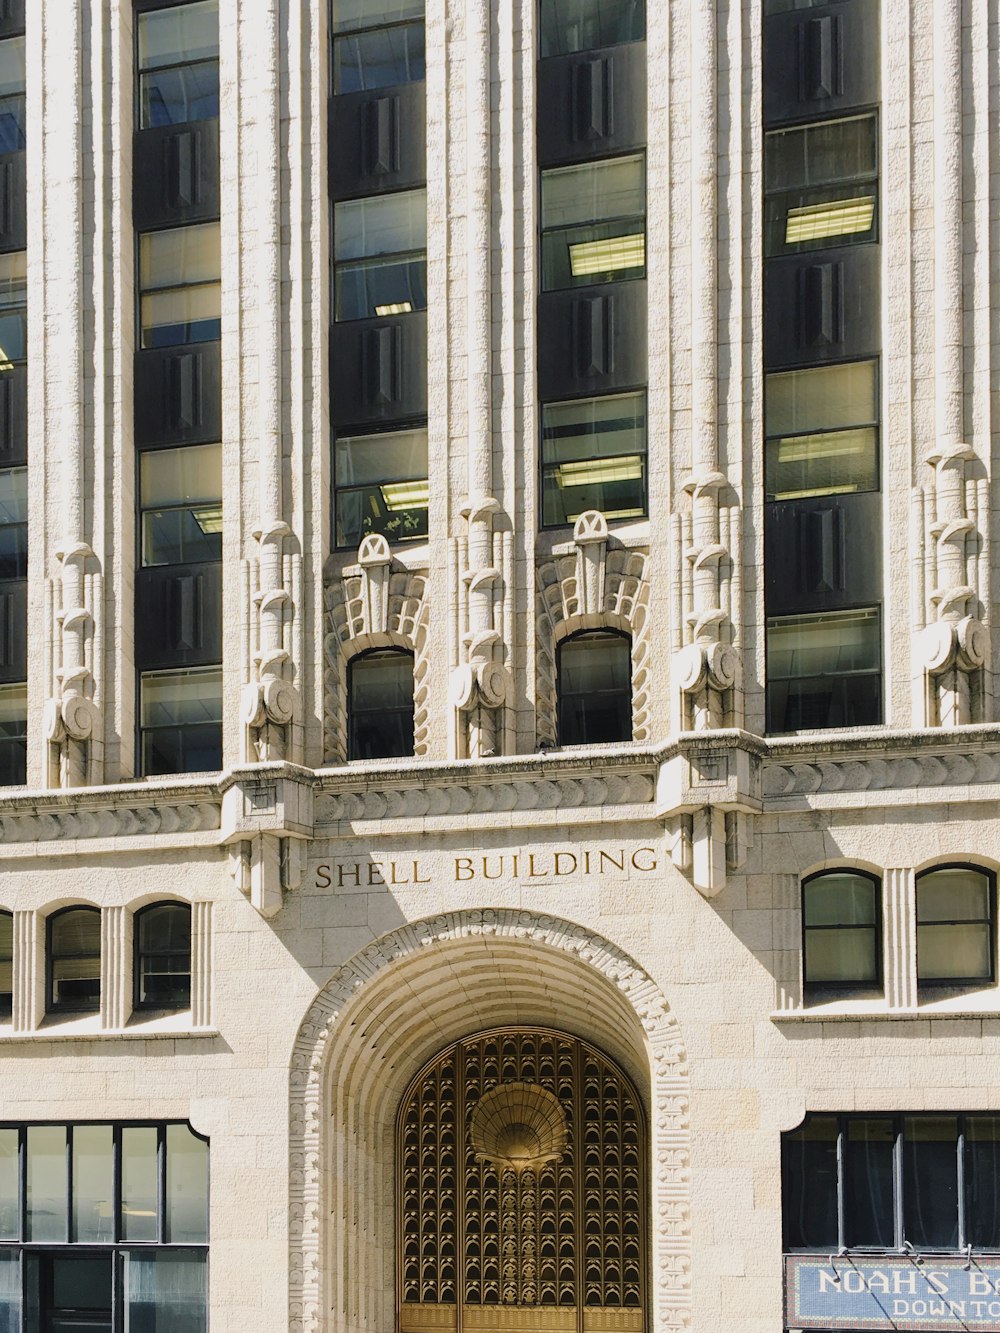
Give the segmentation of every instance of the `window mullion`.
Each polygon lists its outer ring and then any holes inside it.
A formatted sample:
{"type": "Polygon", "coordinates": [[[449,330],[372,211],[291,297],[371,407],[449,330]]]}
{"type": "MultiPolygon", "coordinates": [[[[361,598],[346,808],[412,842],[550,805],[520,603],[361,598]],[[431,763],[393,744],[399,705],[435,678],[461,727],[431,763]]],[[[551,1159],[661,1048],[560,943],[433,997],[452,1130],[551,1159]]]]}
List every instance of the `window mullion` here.
{"type": "Polygon", "coordinates": [[[960,1116],[958,1120],[958,1130],[956,1146],[956,1160],[958,1211],[958,1247],[963,1250],[969,1243],[967,1230],[965,1175],[965,1116],[960,1116]]]}
{"type": "Polygon", "coordinates": [[[896,1117],[893,1122],[894,1130],[893,1173],[894,1233],[895,1248],[899,1250],[903,1248],[904,1236],[903,1160],[903,1123],[901,1117],[896,1117]]]}
{"type": "Polygon", "coordinates": [[[836,1148],[837,1162],[837,1210],[838,1250],[843,1251],[847,1248],[846,1237],[847,1233],[846,1218],[846,1123],[844,1117],[840,1117],[838,1123],[837,1144],[836,1148]]]}

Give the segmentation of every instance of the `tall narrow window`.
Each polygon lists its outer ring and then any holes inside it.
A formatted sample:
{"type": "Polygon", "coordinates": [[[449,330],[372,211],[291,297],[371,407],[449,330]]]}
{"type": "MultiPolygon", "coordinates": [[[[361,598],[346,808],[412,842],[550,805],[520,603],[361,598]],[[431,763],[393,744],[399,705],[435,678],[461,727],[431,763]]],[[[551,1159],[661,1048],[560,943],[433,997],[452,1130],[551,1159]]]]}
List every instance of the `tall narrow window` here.
{"type": "Polygon", "coordinates": [[[146,129],[213,118],[219,113],[218,24],[218,0],[194,0],[187,3],[137,14],[139,85],[139,129],[146,129]]]}
{"type": "Polygon", "coordinates": [[[392,543],[426,537],[429,498],[427,440],[426,427],[401,431],[338,436],[334,448],[336,543],[337,548],[354,547],[369,533],[381,533],[392,543]]]}
{"type": "Polygon", "coordinates": [[[631,641],[626,635],[610,632],[583,632],[561,641],[558,650],[557,675],[558,709],[558,737],[560,745],[580,745],[632,741],[631,641]]]}
{"type": "Polygon", "coordinates": [[[971,866],[951,866],[930,870],[918,876],[916,884],[917,932],[917,976],[921,985],[990,983],[995,975],[996,935],[995,915],[996,889],[995,877],[990,873],[971,866]]]}
{"type": "Polygon", "coordinates": [[[13,37],[0,42],[0,153],[5,154],[25,150],[25,37],[13,37]]]}
{"type": "Polygon", "coordinates": [[[332,13],[333,47],[333,92],[338,95],[373,90],[421,81],[425,76],[424,0],[378,0],[373,4],[368,0],[333,0],[332,13]]]}
{"type": "Polygon", "coordinates": [[[869,609],[768,619],[766,643],[768,691],[768,731],[781,732],[802,729],[874,724],[881,719],[881,639],[879,610],[869,609]]]}
{"type": "Polygon", "coordinates": [[[584,511],[597,509],[609,520],[643,517],[647,512],[647,478],[646,393],[632,393],[543,405],[541,463],[542,527],[571,525],[584,511]]]}
{"type": "MultiPolygon", "coordinates": [[[[13,985],[13,917],[11,913],[0,911],[0,1022],[9,1021],[12,1013],[13,985]]],[[[4,1231],[0,1230],[0,1238],[4,1231]]]]}
{"type": "Polygon", "coordinates": [[[188,905],[177,903],[157,903],[142,909],[135,918],[135,1007],[141,1009],[177,1010],[189,1008],[191,989],[191,910],[188,905]]]}
{"type": "Polygon", "coordinates": [[[0,686],[0,785],[23,785],[26,780],[27,736],[27,685],[22,683],[0,686]]]}
{"type": "Polygon", "coordinates": [[[143,452],[140,456],[140,504],[141,562],[144,567],[208,562],[221,560],[222,526],[222,479],[221,444],[209,444],[190,447],[143,452]]]}
{"type": "Polygon", "coordinates": [[[334,205],[334,299],[335,319],[341,321],[398,315],[426,309],[426,191],[421,189],[338,203],[334,205]]]}
{"type": "Polygon", "coordinates": [[[412,654],[401,650],[367,652],[351,660],[348,671],[349,757],[353,760],[412,756],[414,751],[413,673],[414,659],[412,654]]]}
{"type": "Polygon", "coordinates": [[[768,256],[811,249],[869,242],[877,239],[877,123],[874,113],[774,130],[765,137],[765,247],[768,256]]]}
{"type": "Polygon", "coordinates": [[[879,885],[875,877],[862,872],[837,870],[812,876],[803,883],[804,980],[807,987],[837,988],[878,987],[881,976],[881,918],[879,885]]]}
{"type": "Polygon", "coordinates": [[[150,348],[192,343],[219,339],[221,326],[220,234],[219,223],[207,223],[142,234],[139,239],[141,347],[150,348]]]}
{"type": "Polygon", "coordinates": [[[184,670],[142,673],[140,677],[140,704],[141,714],[140,739],[143,774],[147,776],[156,774],[217,771],[221,766],[222,726],[222,671],[217,666],[184,670]]]}
{"type": "Polygon", "coordinates": [[[646,186],[643,154],[542,171],[541,184],[542,255],[542,287],[544,291],[645,277],[646,186]]]}
{"type": "Polygon", "coordinates": [[[540,0],[540,53],[542,57],[565,55],[623,43],[642,41],[645,36],[645,0],[540,0]]]}
{"type": "Polygon", "coordinates": [[[26,251],[21,250],[0,254],[0,373],[11,370],[13,366],[26,363],[27,354],[27,294],[26,251]]]}
{"type": "Polygon", "coordinates": [[[68,1012],[84,1013],[97,1011],[100,1005],[101,981],[101,913],[97,908],[73,907],[56,912],[48,920],[48,974],[49,978],[48,1011],[53,1013],[68,1012]]]}
{"type": "Polygon", "coordinates": [[[879,488],[878,395],[878,362],[870,360],[770,374],[765,379],[765,484],[767,501],[797,500],[822,495],[851,495],[879,488]]]}

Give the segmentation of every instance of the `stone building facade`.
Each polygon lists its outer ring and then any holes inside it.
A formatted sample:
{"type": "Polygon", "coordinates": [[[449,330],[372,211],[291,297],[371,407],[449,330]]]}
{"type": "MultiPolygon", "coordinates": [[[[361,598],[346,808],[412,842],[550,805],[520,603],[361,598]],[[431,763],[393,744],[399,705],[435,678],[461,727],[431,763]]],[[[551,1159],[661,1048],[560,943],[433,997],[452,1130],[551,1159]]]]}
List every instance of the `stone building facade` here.
{"type": "Polygon", "coordinates": [[[612,1332],[1000,1328],[1000,995],[997,970],[1000,734],[993,648],[997,437],[1000,11],[994,0],[373,0],[6,0],[0,7],[2,175],[0,428],[3,496],[0,849],[0,1327],[378,1333],[465,1329],[612,1332]]]}

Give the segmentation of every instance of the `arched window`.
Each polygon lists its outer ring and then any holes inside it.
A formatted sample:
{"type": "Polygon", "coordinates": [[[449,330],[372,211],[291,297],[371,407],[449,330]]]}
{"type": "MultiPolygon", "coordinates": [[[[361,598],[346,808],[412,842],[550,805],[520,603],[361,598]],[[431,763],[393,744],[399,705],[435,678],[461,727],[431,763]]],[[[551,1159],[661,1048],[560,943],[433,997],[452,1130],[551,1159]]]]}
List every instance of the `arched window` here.
{"type": "Polygon", "coordinates": [[[996,931],[996,879],[992,873],[971,865],[949,865],[926,870],[916,879],[917,955],[917,978],[921,985],[988,983],[995,977],[996,931]]]}
{"type": "Polygon", "coordinates": [[[12,1013],[13,983],[13,918],[11,913],[0,911],[0,1022],[10,1018],[12,1013]]]}
{"type": "Polygon", "coordinates": [[[190,1005],[191,977],[191,908],[185,904],[168,902],[153,904],[136,913],[134,929],[135,962],[134,967],[135,991],[134,1002],[136,1009],[187,1009],[190,1005]]]}
{"type": "Polygon", "coordinates": [[[606,631],[586,631],[568,637],[559,644],[557,659],[558,731],[559,744],[563,746],[632,741],[631,639],[624,634],[606,631]]]}
{"type": "Polygon", "coordinates": [[[402,1100],[397,1125],[399,1333],[457,1329],[556,1329],[571,1333],[605,1329],[643,1333],[648,1305],[646,1247],[648,1201],[644,1118],[638,1095],[625,1074],[602,1052],[569,1034],[542,1029],[502,1029],[472,1035],[447,1048],[421,1070],[402,1100]]]}
{"type": "Polygon", "coordinates": [[[806,986],[821,988],[876,987],[881,986],[881,921],[880,884],[875,876],[860,871],[839,869],[814,875],[803,881],[803,924],[804,978],[806,986]]]}
{"type": "Polygon", "coordinates": [[[99,1010],[101,978],[101,913],[96,907],[70,907],[53,914],[48,921],[48,948],[47,952],[48,996],[47,1011],[52,1012],[93,1012],[99,1010]]]}
{"type": "Polygon", "coordinates": [[[414,655],[407,651],[393,649],[367,652],[354,657],[348,665],[348,759],[404,758],[414,753],[414,719],[413,696],[414,655]]]}

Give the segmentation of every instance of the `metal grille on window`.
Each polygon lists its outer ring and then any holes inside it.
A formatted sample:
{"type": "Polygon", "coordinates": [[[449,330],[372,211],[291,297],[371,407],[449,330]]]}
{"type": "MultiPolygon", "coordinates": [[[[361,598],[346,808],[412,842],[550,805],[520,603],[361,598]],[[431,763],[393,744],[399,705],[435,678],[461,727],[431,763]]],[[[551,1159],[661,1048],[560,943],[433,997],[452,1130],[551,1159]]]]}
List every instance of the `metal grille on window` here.
{"type": "Polygon", "coordinates": [[[398,1124],[400,1330],[493,1327],[496,1307],[504,1308],[504,1327],[580,1330],[642,1330],[646,1300],[644,1122],[639,1100],[627,1078],[608,1057],[581,1040],[554,1031],[501,1029],[467,1038],[438,1055],[417,1077],[403,1102],[398,1124]]]}

